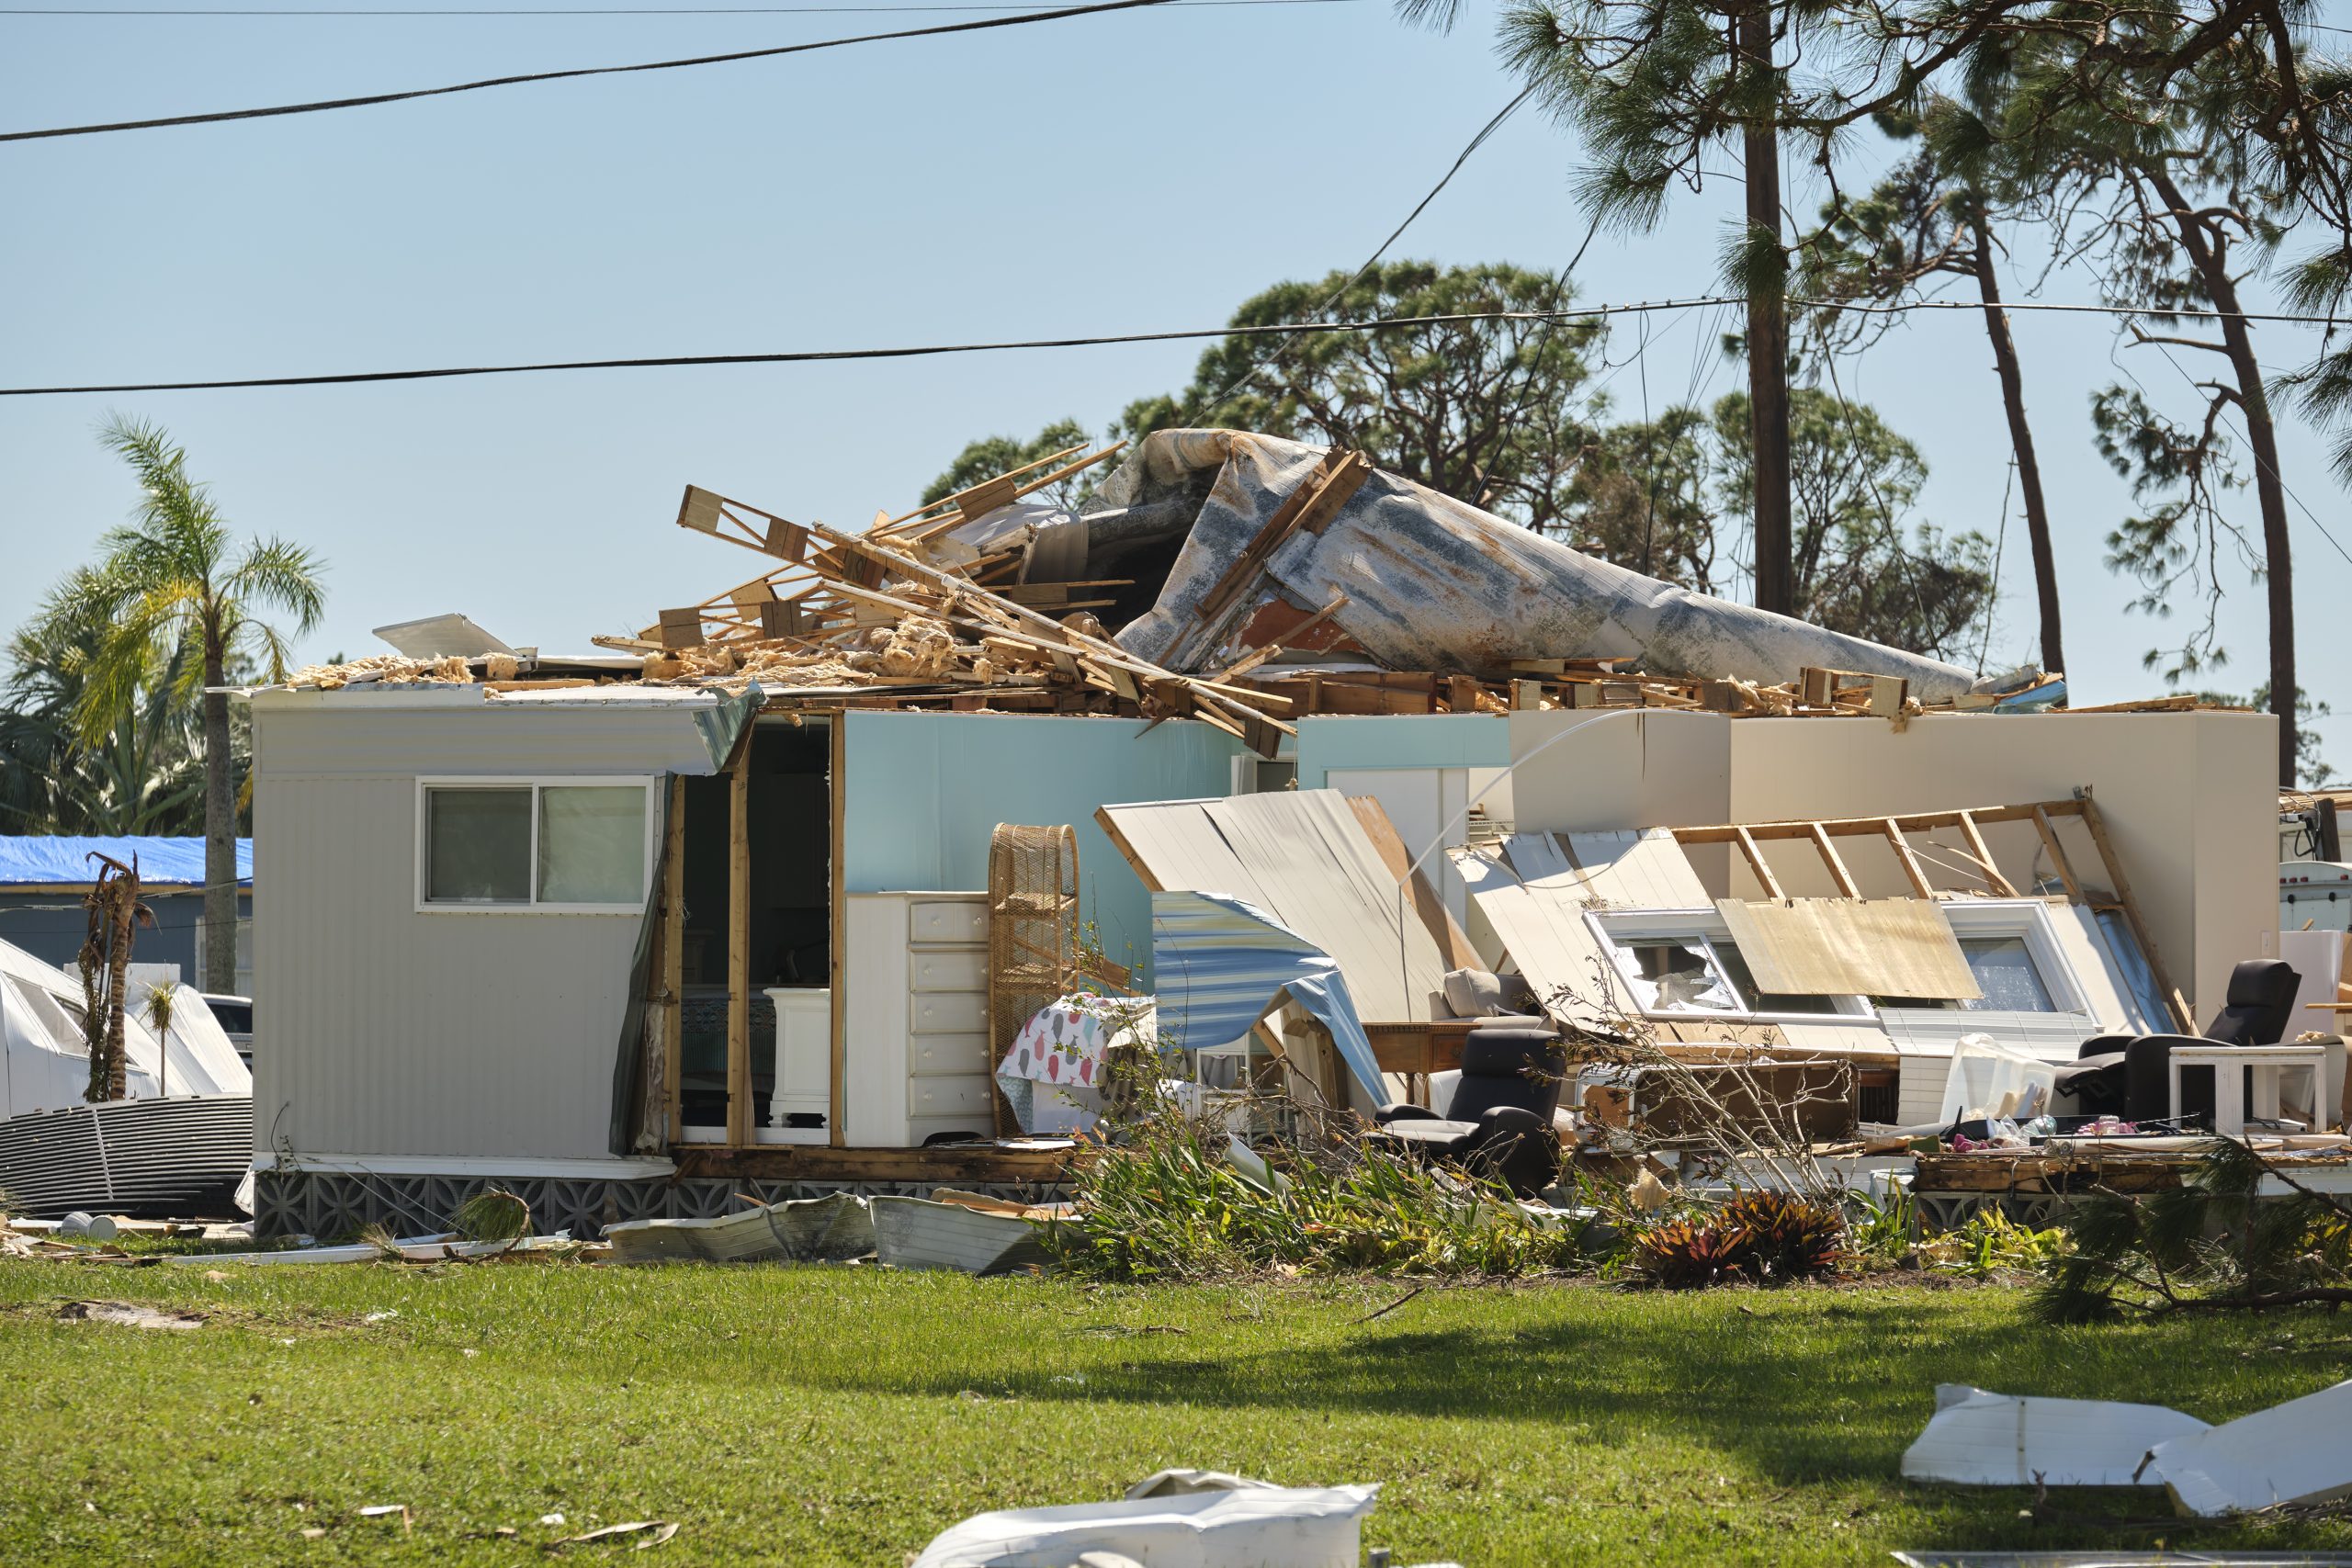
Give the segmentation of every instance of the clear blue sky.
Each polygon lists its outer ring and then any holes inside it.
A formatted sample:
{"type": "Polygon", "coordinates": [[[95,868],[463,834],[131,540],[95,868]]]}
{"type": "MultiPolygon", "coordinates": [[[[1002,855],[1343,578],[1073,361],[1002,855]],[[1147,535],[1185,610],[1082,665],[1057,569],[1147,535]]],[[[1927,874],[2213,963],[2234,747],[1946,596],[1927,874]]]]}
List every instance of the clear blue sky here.
{"type": "MultiPolygon", "coordinates": [[[[1474,10],[1451,37],[1406,28],[1379,3],[1156,10],[681,72],[547,85],[303,118],[0,146],[2,380],[9,384],[164,379],[527,359],[784,350],[1211,326],[1268,282],[1360,263],[1513,91],[1491,54],[1491,10],[1474,10]]],[[[331,612],[303,654],[374,651],[373,625],[463,610],[514,642],[572,649],[748,576],[752,558],[672,527],[681,486],[691,480],[787,514],[853,525],[908,504],[968,437],[1075,416],[1098,426],[1131,397],[1182,386],[1200,345],[1175,344],[846,365],[573,374],[378,387],[0,401],[0,626],[11,627],[132,502],[126,476],[92,438],[110,407],[168,425],[240,528],[297,537],[331,561],[331,612]]],[[[0,17],[0,126],[9,129],[232,107],[782,43],[949,18],[901,14],[718,17],[0,17]]],[[[2118,350],[2103,321],[2021,316],[2018,327],[2058,538],[2075,701],[2109,702],[2159,689],[2138,658],[2162,630],[2123,612],[2130,591],[2100,566],[2101,539],[2131,502],[2088,444],[2087,396],[2122,363],[2176,406],[2188,388],[2152,349],[2118,350]]],[[[1915,318],[1841,374],[1922,447],[1933,469],[1920,514],[1949,527],[1998,529],[2008,447],[1980,321],[1956,313],[1915,318]]],[[[1556,267],[1584,232],[1568,185],[1581,156],[1571,138],[1530,111],[1489,141],[1395,254],[1556,267]]],[[[1587,303],[1712,294],[1729,183],[1681,201],[1655,235],[1594,244],[1577,284],[1587,303]]],[[[2294,521],[2305,686],[2352,714],[2336,635],[2352,569],[2299,509],[2294,521]]],[[[1721,322],[1699,312],[1654,319],[1645,370],[1655,406],[1738,379],[1711,346],[1721,322]]],[[[2031,657],[2036,631],[2021,522],[2012,511],[1993,664],[2031,657]]],[[[2352,525],[2316,437],[2288,429],[2286,481],[2349,548],[2352,525]]],[[[2265,668],[2260,592],[2236,577],[2225,621],[2235,662],[2215,683],[2249,690],[2265,668]]],[[[2256,332],[2267,364],[2300,365],[2313,340],[2280,326],[2256,332]]],[[[1611,382],[1620,413],[1639,412],[1642,366],[1611,382]]],[[[2008,285],[2020,297],[2041,258],[2026,251],[2008,285]]],[[[2042,298],[2086,298],[2063,277],[2042,298]]]]}

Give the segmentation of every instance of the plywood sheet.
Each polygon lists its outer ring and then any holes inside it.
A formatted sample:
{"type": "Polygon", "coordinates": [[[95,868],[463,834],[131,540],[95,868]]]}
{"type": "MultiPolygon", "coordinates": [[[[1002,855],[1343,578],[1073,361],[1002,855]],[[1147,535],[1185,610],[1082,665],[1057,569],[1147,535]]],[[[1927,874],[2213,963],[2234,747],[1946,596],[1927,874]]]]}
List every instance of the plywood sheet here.
{"type": "Polygon", "coordinates": [[[1747,901],[1723,899],[1715,903],[1761,991],[1794,995],[1856,995],[1977,999],[1983,995],[1952,933],[1934,902],[1914,899],[1747,901]]]}

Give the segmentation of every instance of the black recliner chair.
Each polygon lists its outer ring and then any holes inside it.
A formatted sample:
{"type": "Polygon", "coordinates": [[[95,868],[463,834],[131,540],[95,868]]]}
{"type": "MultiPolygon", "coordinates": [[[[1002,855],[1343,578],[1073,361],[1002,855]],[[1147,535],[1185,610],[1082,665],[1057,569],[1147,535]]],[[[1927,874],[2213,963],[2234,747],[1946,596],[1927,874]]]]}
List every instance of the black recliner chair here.
{"type": "Polygon", "coordinates": [[[1539,1019],[1497,1018],[1475,1025],[1464,1043],[1460,1078],[1442,1117],[1430,1109],[1405,1103],[1379,1112],[1374,1137],[1395,1144],[1408,1156],[1445,1162],[1504,1182],[1517,1196],[1532,1196],[1556,1179],[1560,1161],[1553,1121],[1561,1095],[1566,1058],[1557,1031],[1539,1019]]]}
{"type": "MultiPolygon", "coordinates": [[[[2220,1043],[2242,1046],[2278,1043],[2291,1025],[2293,1002],[2301,981],[2298,973],[2283,960],[2256,960],[2239,963],[2233,970],[2223,1005],[2201,1036],[2172,1034],[2095,1036],[2082,1043],[2076,1063],[2060,1072],[2056,1086],[2061,1092],[2072,1092],[2085,1115],[2112,1115],[2135,1122],[2170,1118],[2169,1055],[2176,1045],[2220,1043]]],[[[2182,1120],[2211,1119],[2211,1091],[2184,1081],[2182,1120]]]]}

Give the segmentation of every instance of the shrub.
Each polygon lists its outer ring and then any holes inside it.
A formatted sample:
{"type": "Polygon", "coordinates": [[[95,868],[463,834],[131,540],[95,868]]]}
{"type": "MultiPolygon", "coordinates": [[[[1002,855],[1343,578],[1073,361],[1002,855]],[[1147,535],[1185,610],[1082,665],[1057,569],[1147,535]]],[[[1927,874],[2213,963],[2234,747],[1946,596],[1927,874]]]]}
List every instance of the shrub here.
{"type": "Polygon", "coordinates": [[[1771,1283],[1830,1273],[1845,1258],[1845,1221],[1836,1211],[1777,1190],[1737,1193],[1712,1212],[1652,1225],[1634,1237],[1630,1259],[1634,1271],[1668,1289],[1689,1289],[1736,1281],[1771,1283]]]}
{"type": "Polygon", "coordinates": [[[1223,1138],[1170,1113],[1133,1130],[1120,1145],[1103,1147],[1086,1164],[1078,1179],[1081,1224],[1057,1228],[1051,1243],[1065,1268],[1113,1280],[1194,1279],[1281,1269],[1315,1272],[1354,1270],[1443,1276],[1513,1276],[1571,1266],[1581,1259],[1581,1228],[1538,1223],[1498,1187],[1415,1165],[1362,1146],[1343,1145],[1316,1156],[1295,1148],[1280,1152],[1287,1190],[1272,1193],[1238,1175],[1222,1156],[1223,1138]]]}

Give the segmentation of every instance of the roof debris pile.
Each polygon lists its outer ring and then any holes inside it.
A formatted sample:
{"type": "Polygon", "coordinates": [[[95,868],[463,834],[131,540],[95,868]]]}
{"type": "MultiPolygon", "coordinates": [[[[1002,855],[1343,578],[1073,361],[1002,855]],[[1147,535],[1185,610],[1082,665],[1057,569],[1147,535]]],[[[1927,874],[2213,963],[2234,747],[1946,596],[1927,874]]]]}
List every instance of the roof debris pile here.
{"type": "Polygon", "coordinates": [[[1170,431],[1146,437],[1077,513],[1030,498],[1120,454],[1073,447],[851,534],[688,486],[677,524],[769,558],[768,570],[695,604],[665,610],[637,635],[593,639],[620,658],[542,659],[533,650],[479,652],[484,634],[451,616],[477,639],[461,646],[404,641],[404,653],[303,669],[288,679],[297,687],[472,682],[496,695],[577,683],[757,689],[768,705],[879,705],[1202,719],[1272,756],[1295,718],[1310,714],[1481,713],[1633,705],[1763,715],[1869,714],[1897,719],[1932,708],[2025,710],[2064,701],[2064,677],[2025,671],[1997,679],[1642,577],[1374,468],[1363,454],[1233,431],[1170,431]]]}

